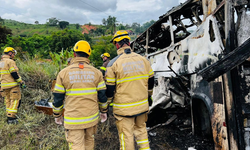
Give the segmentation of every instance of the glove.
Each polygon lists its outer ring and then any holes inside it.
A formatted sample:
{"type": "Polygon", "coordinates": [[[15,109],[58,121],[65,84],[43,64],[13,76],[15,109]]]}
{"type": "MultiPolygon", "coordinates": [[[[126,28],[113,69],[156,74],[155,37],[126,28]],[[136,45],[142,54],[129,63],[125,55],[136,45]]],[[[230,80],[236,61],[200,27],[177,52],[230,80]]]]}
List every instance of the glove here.
{"type": "Polygon", "coordinates": [[[101,123],[103,123],[107,120],[108,116],[107,118],[107,113],[100,113],[101,123]]]}
{"type": "Polygon", "coordinates": [[[59,116],[61,117],[55,118],[55,123],[59,125],[62,125],[64,120],[65,119],[61,116],[63,115],[59,116]]]}
{"type": "Polygon", "coordinates": [[[151,106],[153,101],[151,96],[148,96],[148,102],[149,106],[151,106]]]}
{"type": "Polygon", "coordinates": [[[24,89],[27,87],[23,81],[21,84],[21,88],[24,89]]]}

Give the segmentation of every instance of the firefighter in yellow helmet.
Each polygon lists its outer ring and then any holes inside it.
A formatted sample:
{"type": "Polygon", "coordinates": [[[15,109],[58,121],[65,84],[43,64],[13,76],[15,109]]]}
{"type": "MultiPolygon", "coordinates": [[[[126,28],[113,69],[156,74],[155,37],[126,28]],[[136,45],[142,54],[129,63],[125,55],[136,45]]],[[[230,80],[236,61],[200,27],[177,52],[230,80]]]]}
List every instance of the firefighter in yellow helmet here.
{"type": "Polygon", "coordinates": [[[103,59],[103,64],[100,68],[100,69],[103,74],[103,77],[105,75],[106,67],[110,60],[110,54],[109,53],[105,53],[101,55],[102,61],[103,59]]]}
{"type": "Polygon", "coordinates": [[[90,150],[94,150],[94,135],[96,131],[97,125],[99,119],[99,115],[102,117],[107,117],[106,113],[108,109],[107,100],[105,95],[106,87],[102,74],[99,70],[89,65],[90,61],[88,58],[91,53],[91,49],[89,43],[85,41],[81,40],[76,43],[74,47],[74,57],[71,61],[69,66],[60,71],[57,77],[55,86],[53,94],[54,95],[53,110],[54,115],[56,123],[60,122],[63,116],[63,108],[65,109],[64,114],[64,118],[65,135],[66,139],[69,144],[69,149],[77,150],[81,149],[90,150]],[[99,114],[100,109],[101,113],[99,114]]]}
{"type": "Polygon", "coordinates": [[[21,93],[19,85],[20,84],[22,88],[26,88],[24,81],[23,82],[18,72],[19,69],[18,69],[14,60],[13,59],[17,53],[15,49],[11,47],[6,47],[4,50],[4,55],[2,55],[2,58],[0,62],[0,66],[1,72],[0,70],[1,76],[1,89],[3,90],[3,94],[5,101],[7,117],[7,123],[10,124],[16,124],[18,123],[17,116],[18,109],[20,105],[21,99],[21,93]]]}
{"type": "Polygon", "coordinates": [[[113,113],[116,119],[116,124],[118,131],[120,143],[120,149],[129,150],[134,150],[134,136],[138,145],[139,149],[148,150],[150,149],[149,144],[147,131],[146,129],[147,113],[149,109],[149,103],[151,103],[151,95],[154,83],[154,73],[152,69],[148,60],[140,55],[133,52],[130,47],[130,38],[126,31],[117,31],[111,41],[116,47],[118,56],[111,60],[107,67],[106,74],[106,81],[107,89],[106,94],[109,100],[114,97],[113,102],[113,113]]]}

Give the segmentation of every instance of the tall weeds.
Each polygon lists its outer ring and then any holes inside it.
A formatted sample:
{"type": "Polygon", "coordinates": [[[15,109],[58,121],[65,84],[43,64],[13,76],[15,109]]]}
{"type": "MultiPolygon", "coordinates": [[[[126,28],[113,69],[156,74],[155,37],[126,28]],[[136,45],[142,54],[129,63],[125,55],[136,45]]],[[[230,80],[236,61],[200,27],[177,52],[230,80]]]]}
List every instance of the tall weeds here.
{"type": "Polygon", "coordinates": [[[18,111],[18,115],[19,125],[7,125],[6,120],[7,119],[3,99],[0,100],[0,139],[0,149],[6,150],[13,149],[30,149],[34,150],[41,149],[67,149],[67,144],[64,137],[64,128],[61,126],[57,126],[54,122],[54,118],[45,114],[37,112],[34,106],[34,102],[39,100],[43,98],[47,98],[51,96],[50,86],[51,86],[50,80],[56,78],[57,72],[57,68],[53,63],[40,60],[29,60],[25,61],[17,60],[17,65],[19,69],[19,72],[22,78],[27,84],[27,88],[22,90],[22,94],[21,105],[18,111]]]}

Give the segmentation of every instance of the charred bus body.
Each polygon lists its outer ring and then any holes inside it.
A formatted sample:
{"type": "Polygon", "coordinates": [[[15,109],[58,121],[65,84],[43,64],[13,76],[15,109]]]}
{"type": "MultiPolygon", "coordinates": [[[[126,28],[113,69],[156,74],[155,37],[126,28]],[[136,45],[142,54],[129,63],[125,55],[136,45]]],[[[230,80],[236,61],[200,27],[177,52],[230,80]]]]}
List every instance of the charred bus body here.
{"type": "Polygon", "coordinates": [[[173,8],[165,14],[159,17],[157,21],[131,43],[132,50],[137,53],[145,56],[150,60],[152,67],[155,72],[156,82],[154,89],[153,96],[154,102],[150,109],[151,114],[155,111],[167,111],[176,108],[177,110],[186,109],[190,111],[192,123],[192,130],[194,134],[198,134],[211,135],[214,142],[215,149],[250,149],[250,63],[246,60],[250,55],[249,48],[250,50],[250,15],[249,10],[250,4],[250,0],[187,0],[185,3],[173,8]]]}

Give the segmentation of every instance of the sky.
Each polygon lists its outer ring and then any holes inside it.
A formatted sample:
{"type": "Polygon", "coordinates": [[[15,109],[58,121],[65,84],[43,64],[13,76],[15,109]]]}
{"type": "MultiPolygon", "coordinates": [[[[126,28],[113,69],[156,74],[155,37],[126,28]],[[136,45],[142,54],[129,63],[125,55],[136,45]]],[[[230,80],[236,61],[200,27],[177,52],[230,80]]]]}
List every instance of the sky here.
{"type": "Polygon", "coordinates": [[[116,17],[118,23],[127,24],[131,24],[135,22],[142,24],[152,20],[158,20],[159,16],[164,14],[173,7],[177,6],[181,3],[185,2],[187,0],[0,0],[0,17],[4,19],[10,19],[26,23],[34,24],[35,20],[42,24],[46,23],[47,19],[54,17],[62,21],[67,21],[71,23],[71,24],[75,23],[84,24],[91,22],[91,24],[102,24],[103,17],[107,20],[108,16],[116,17]]]}

